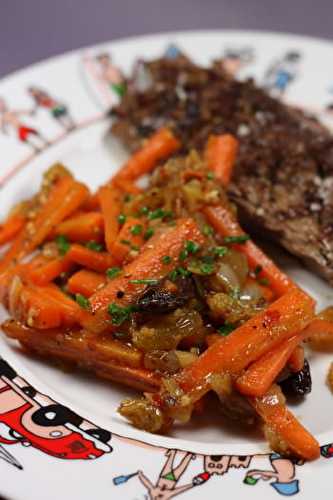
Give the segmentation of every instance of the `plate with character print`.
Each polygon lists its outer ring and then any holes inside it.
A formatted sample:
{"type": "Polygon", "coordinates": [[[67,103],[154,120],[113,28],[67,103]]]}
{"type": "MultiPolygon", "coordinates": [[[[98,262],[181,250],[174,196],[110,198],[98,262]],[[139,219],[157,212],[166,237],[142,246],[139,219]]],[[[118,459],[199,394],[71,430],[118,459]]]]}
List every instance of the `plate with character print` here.
{"type": "MultiPolygon", "coordinates": [[[[218,410],[195,417],[190,424],[177,426],[167,437],[133,429],[116,411],[120,401],[136,393],[126,388],[98,379],[83,372],[61,369],[36,357],[32,358],[15,343],[0,335],[0,467],[2,475],[0,497],[9,500],[108,499],[151,500],[219,498],[232,495],[241,500],[265,500],[288,496],[311,500],[331,493],[330,473],[333,469],[333,398],[325,382],[331,358],[329,354],[309,354],[313,379],[313,391],[301,405],[293,405],[292,409],[303,424],[311,429],[321,445],[321,457],[314,462],[306,463],[271,452],[262,436],[248,431],[240,431],[222,421],[218,410]]],[[[259,32],[213,31],[169,33],[125,39],[83,49],[53,58],[17,72],[0,81],[0,220],[4,218],[13,204],[36,193],[43,173],[50,165],[59,162],[65,164],[77,178],[95,189],[109,178],[127,158],[127,153],[110,132],[112,116],[110,111],[126,90],[123,79],[135,65],[140,73],[140,60],[162,56],[173,58],[182,50],[201,65],[221,58],[225,70],[241,79],[252,77],[271,94],[288,103],[305,108],[329,126],[333,124],[333,73],[329,64],[333,50],[333,43],[298,36],[259,32]]],[[[275,259],[304,289],[312,294],[321,308],[333,303],[333,290],[326,283],[280,251],[274,250],[275,259]]],[[[0,319],[5,321],[7,313],[1,308],[0,319]]]]}

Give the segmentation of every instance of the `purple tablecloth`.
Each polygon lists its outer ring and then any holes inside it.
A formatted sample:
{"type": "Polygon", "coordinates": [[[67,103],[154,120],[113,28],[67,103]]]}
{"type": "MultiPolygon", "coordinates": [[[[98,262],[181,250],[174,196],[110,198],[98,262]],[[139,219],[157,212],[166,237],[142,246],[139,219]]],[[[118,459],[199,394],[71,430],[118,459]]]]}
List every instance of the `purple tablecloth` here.
{"type": "Polygon", "coordinates": [[[251,0],[60,0],[0,0],[0,77],[19,68],[50,56],[87,45],[131,35],[183,29],[252,29],[282,31],[328,38],[332,38],[333,0],[251,0]]]}

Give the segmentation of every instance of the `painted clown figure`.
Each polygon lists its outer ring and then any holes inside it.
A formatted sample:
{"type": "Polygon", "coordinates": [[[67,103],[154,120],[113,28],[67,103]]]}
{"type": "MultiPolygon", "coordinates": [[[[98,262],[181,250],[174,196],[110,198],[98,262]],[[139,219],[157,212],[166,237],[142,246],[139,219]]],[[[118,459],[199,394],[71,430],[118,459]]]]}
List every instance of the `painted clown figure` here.
{"type": "Polygon", "coordinates": [[[36,86],[32,86],[28,88],[28,94],[32,97],[35,103],[35,107],[36,111],[39,108],[44,109],[50,113],[51,117],[57,121],[64,129],[68,131],[72,130],[75,126],[74,122],[72,118],[69,113],[68,107],[64,103],[53,97],[48,93],[44,90],[36,86]]]}

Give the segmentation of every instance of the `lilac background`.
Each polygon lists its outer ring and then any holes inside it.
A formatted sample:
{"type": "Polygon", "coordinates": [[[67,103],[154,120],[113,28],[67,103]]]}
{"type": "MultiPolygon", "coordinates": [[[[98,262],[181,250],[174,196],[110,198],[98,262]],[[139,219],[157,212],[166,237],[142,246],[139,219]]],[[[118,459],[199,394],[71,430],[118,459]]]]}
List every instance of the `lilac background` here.
{"type": "Polygon", "coordinates": [[[333,0],[141,0],[0,0],[0,76],[47,57],[87,45],[131,35],[183,29],[255,29],[281,31],[332,38],[333,14],[333,0]]]}

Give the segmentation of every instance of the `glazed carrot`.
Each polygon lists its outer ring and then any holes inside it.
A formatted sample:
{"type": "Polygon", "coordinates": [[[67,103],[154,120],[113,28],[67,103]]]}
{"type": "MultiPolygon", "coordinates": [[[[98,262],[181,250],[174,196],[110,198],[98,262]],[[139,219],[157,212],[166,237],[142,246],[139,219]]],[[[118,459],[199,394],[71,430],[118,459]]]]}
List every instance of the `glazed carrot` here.
{"type": "Polygon", "coordinates": [[[127,162],[113,178],[113,182],[124,181],[128,180],[133,181],[145,174],[149,173],[156,165],[159,161],[169,156],[180,148],[180,143],[169,129],[163,127],[150,137],[144,144],[127,162]]]}
{"type": "Polygon", "coordinates": [[[65,258],[55,258],[57,259],[52,259],[45,263],[39,266],[35,266],[32,268],[26,270],[25,274],[25,278],[33,283],[33,284],[42,286],[48,284],[56,278],[61,274],[70,270],[73,264],[69,260],[65,258]]]}
{"type": "Polygon", "coordinates": [[[84,269],[72,274],[67,283],[67,288],[69,292],[74,294],[79,293],[88,298],[107,282],[105,275],[84,269]]]}
{"type": "Polygon", "coordinates": [[[59,224],[55,229],[54,234],[57,235],[65,235],[69,240],[77,242],[88,242],[92,240],[100,241],[103,236],[104,226],[104,222],[102,214],[99,212],[87,212],[67,219],[59,224]]]}
{"type": "Polygon", "coordinates": [[[310,324],[307,328],[307,331],[309,335],[309,344],[312,349],[320,351],[329,351],[333,349],[333,323],[324,319],[319,319],[317,316],[310,324]]]}
{"type": "Polygon", "coordinates": [[[129,194],[136,195],[141,193],[142,191],[134,182],[130,181],[127,180],[120,177],[116,177],[118,178],[113,179],[110,185],[111,185],[117,188],[124,194],[129,194]]]}
{"type": "Polygon", "coordinates": [[[119,231],[119,226],[118,217],[120,213],[121,206],[120,197],[121,196],[119,190],[113,187],[109,186],[102,186],[99,190],[98,194],[103,217],[104,221],[105,239],[106,248],[110,253],[116,238],[119,231]]]}
{"type": "Polygon", "coordinates": [[[290,356],[288,360],[288,365],[289,367],[292,372],[297,372],[303,369],[304,365],[304,350],[303,346],[299,345],[294,350],[290,356]]]}
{"type": "Polygon", "coordinates": [[[152,238],[136,259],[123,268],[123,272],[119,277],[112,280],[109,284],[99,291],[94,294],[90,299],[91,309],[95,316],[84,326],[96,332],[100,332],[104,330],[111,317],[108,313],[108,304],[114,303],[120,306],[125,306],[134,302],[136,297],[145,289],[146,284],[133,284],[130,280],[155,279],[160,279],[167,275],[177,264],[177,260],[186,240],[191,240],[199,244],[203,243],[203,237],[196,224],[192,219],[179,219],[175,227],[170,228],[156,238],[152,238]],[[167,254],[171,259],[171,263],[163,263],[162,258],[167,254]],[[123,297],[119,298],[117,295],[119,291],[123,292],[123,297]]]}
{"type": "Polygon", "coordinates": [[[72,244],[66,255],[68,259],[89,269],[99,272],[104,272],[110,267],[114,266],[116,262],[113,256],[112,256],[107,252],[100,252],[89,249],[81,245],[77,244],[72,244]]]}
{"type": "Polygon", "coordinates": [[[10,338],[18,340],[26,348],[48,358],[70,362],[78,364],[80,367],[94,372],[97,376],[124,384],[139,390],[153,392],[160,387],[160,377],[152,371],[141,368],[142,353],[117,342],[109,338],[93,338],[85,331],[66,331],[57,328],[40,331],[34,328],[30,328],[12,320],[7,320],[2,326],[4,333],[10,338]]]}
{"type": "Polygon", "coordinates": [[[25,217],[19,214],[10,216],[3,224],[0,224],[0,245],[7,243],[13,239],[19,232],[23,227],[25,223],[26,219],[25,217]]]}
{"type": "Polygon", "coordinates": [[[238,151],[239,144],[236,138],[230,134],[225,134],[221,135],[211,135],[208,139],[206,146],[204,155],[208,168],[214,172],[217,179],[221,180],[222,184],[226,186],[229,184],[238,151]]]}
{"type": "Polygon", "coordinates": [[[239,392],[247,396],[263,396],[269,389],[274,382],[281,371],[285,366],[292,353],[303,338],[302,334],[298,334],[288,339],[261,357],[248,367],[246,371],[236,380],[235,385],[239,392]]]}
{"type": "Polygon", "coordinates": [[[291,452],[297,456],[306,460],[312,460],[319,457],[320,453],[319,445],[315,438],[307,431],[287,408],[283,402],[283,396],[280,390],[277,386],[273,386],[265,395],[257,398],[247,398],[268,427],[274,431],[288,446],[291,452]]]}
{"type": "Polygon", "coordinates": [[[180,374],[174,377],[184,391],[188,393],[205,384],[210,374],[228,372],[238,374],[251,363],[273,349],[282,342],[293,336],[297,332],[302,330],[310,323],[314,313],[314,300],[297,288],[293,288],[283,296],[268,306],[266,310],[258,314],[236,329],[228,336],[214,343],[189,366],[182,370],[180,374]]]}
{"type": "MultiPolygon", "coordinates": [[[[242,244],[235,245],[238,251],[243,252],[247,257],[250,265],[253,269],[260,265],[261,271],[260,276],[264,278],[268,279],[270,288],[275,292],[277,296],[281,296],[292,288],[297,286],[290,278],[277,267],[271,259],[250,240],[242,244]]],[[[245,234],[233,216],[228,209],[222,206],[206,207],[203,211],[207,219],[218,233],[225,237],[232,236],[240,236],[245,234]]]]}
{"type": "Polygon", "coordinates": [[[97,211],[100,209],[100,205],[99,200],[98,191],[95,193],[93,193],[88,196],[86,200],[82,206],[82,209],[89,212],[92,211],[97,211]]]}
{"type": "Polygon", "coordinates": [[[129,259],[131,252],[135,252],[134,257],[142,246],[144,242],[144,237],[145,226],[142,222],[142,220],[132,217],[128,217],[125,222],[122,226],[118,235],[112,246],[112,254],[119,264],[120,264],[129,259]]]}
{"type": "Polygon", "coordinates": [[[90,315],[88,311],[84,309],[76,302],[62,291],[59,287],[51,283],[46,287],[41,287],[41,291],[47,292],[49,298],[56,303],[57,303],[61,311],[61,317],[63,325],[70,325],[81,323],[85,321],[90,315]]]}

